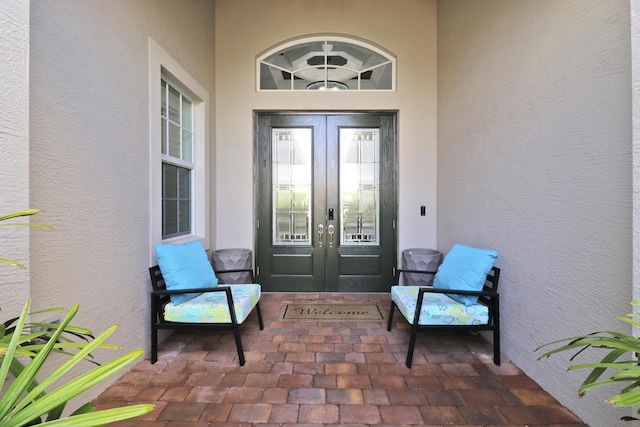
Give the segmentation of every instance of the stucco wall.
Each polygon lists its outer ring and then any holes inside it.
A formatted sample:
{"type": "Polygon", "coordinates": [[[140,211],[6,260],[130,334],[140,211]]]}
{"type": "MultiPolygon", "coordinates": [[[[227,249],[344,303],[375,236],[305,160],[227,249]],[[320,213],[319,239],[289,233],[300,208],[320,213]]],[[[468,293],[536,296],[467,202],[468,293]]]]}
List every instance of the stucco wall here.
{"type": "Polygon", "coordinates": [[[596,390],[579,400],[576,391],[586,372],[565,372],[569,364],[567,355],[536,362],[535,346],[554,340],[596,330],[613,328],[628,332],[630,328],[614,320],[614,316],[631,311],[632,287],[632,200],[631,73],[628,1],[586,2],[579,0],[553,1],[491,0],[481,1],[438,2],[438,246],[445,251],[455,242],[494,248],[500,252],[502,333],[504,354],[591,426],[610,426],[627,413],[604,404],[605,394],[596,390]]]}
{"type": "Polygon", "coordinates": [[[76,323],[98,332],[117,322],[121,328],[109,339],[129,350],[149,346],[149,283],[148,270],[151,251],[150,243],[149,178],[150,172],[148,39],[149,35],[204,87],[213,94],[213,3],[208,0],[181,2],[170,0],[105,1],[90,0],[36,0],[31,2],[31,202],[44,210],[41,220],[54,226],[54,230],[32,231],[31,272],[31,294],[37,308],[81,304],[76,323]]]}
{"type": "Polygon", "coordinates": [[[287,0],[254,1],[250,0],[216,1],[216,157],[217,196],[215,246],[219,248],[230,247],[253,247],[255,234],[253,188],[253,110],[399,110],[399,221],[398,228],[399,250],[410,247],[434,247],[436,240],[435,223],[436,125],[436,17],[435,1],[411,0],[380,0],[373,8],[368,0],[291,1],[287,0]],[[318,33],[332,33],[359,38],[380,46],[397,56],[397,92],[256,92],[255,60],[260,53],[284,41],[318,33]],[[427,216],[420,217],[419,205],[427,205],[427,216]]]}
{"type": "MultiPolygon", "coordinates": [[[[0,0],[0,76],[2,76],[0,90],[0,216],[29,207],[29,114],[29,60],[28,55],[29,33],[29,3],[18,0],[0,0]]],[[[0,309],[2,313],[0,320],[20,312],[29,294],[29,270],[21,270],[5,264],[0,264],[0,309]]],[[[29,267],[29,229],[25,227],[1,227],[0,232],[0,258],[6,258],[18,261],[29,267]]]]}

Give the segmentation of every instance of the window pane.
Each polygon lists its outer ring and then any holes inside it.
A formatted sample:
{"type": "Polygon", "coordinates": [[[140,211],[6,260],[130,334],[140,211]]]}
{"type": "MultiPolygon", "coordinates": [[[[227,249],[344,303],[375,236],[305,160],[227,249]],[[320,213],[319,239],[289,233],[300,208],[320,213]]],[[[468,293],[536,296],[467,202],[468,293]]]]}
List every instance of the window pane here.
{"type": "Polygon", "coordinates": [[[191,170],[189,169],[166,163],[163,163],[163,217],[162,221],[163,225],[163,238],[165,238],[191,233],[191,170]]]}
{"type": "Polygon", "coordinates": [[[164,117],[161,120],[161,150],[162,154],[167,154],[167,133],[166,129],[167,125],[167,121],[164,117]]]}
{"type": "Polygon", "coordinates": [[[272,201],[272,240],[274,245],[311,245],[311,208],[312,144],[311,129],[293,129],[273,129],[272,134],[272,162],[273,178],[272,201]]]}
{"type": "Polygon", "coordinates": [[[191,131],[192,129],[192,103],[184,97],[182,99],[182,128],[191,131]]]}
{"type": "Polygon", "coordinates": [[[379,154],[379,129],[351,129],[341,128],[339,136],[340,158],[340,191],[341,226],[340,241],[341,245],[360,246],[379,244],[379,154]]]}
{"type": "Polygon", "coordinates": [[[178,231],[182,234],[187,234],[191,231],[190,228],[190,204],[191,204],[189,200],[185,201],[178,201],[179,206],[178,219],[179,217],[178,231]]]}
{"type": "Polygon", "coordinates": [[[163,166],[163,199],[176,199],[178,196],[177,190],[178,182],[178,167],[165,163],[163,166]]]}
{"type": "Polygon", "coordinates": [[[308,39],[280,49],[275,49],[258,60],[260,65],[259,72],[260,90],[317,90],[327,85],[326,89],[336,90],[392,90],[395,77],[395,59],[390,55],[384,54],[376,48],[355,40],[319,39],[312,40],[308,39]],[[331,84],[321,84],[326,81],[331,84]]]}
{"type": "Polygon", "coordinates": [[[178,185],[177,194],[179,198],[183,200],[190,199],[191,190],[190,179],[190,170],[185,168],[181,168],[177,167],[178,173],[178,185]]]}
{"type": "Polygon", "coordinates": [[[163,238],[169,237],[177,234],[178,230],[177,223],[177,200],[163,200],[163,238]]]}
{"type": "Polygon", "coordinates": [[[181,97],[179,92],[171,86],[169,86],[169,119],[177,123],[180,123],[180,99],[181,97]]]}
{"type": "Polygon", "coordinates": [[[180,138],[180,127],[172,122],[169,122],[169,155],[176,158],[181,159],[180,138]]]}
{"type": "Polygon", "coordinates": [[[191,132],[183,129],[182,134],[182,154],[181,159],[192,163],[192,136],[191,132]]]}
{"type": "Polygon", "coordinates": [[[166,117],[166,99],[167,95],[166,93],[166,89],[167,83],[163,80],[162,79],[161,86],[161,117],[166,117]]]}

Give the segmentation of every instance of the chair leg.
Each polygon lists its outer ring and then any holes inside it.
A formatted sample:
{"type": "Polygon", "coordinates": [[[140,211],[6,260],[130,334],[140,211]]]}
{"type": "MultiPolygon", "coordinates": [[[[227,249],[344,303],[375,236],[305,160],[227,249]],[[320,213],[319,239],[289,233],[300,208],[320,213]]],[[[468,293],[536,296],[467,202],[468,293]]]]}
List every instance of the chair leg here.
{"type": "Polygon", "coordinates": [[[237,351],[239,359],[239,363],[241,367],[245,365],[245,359],[242,345],[240,333],[239,326],[238,324],[233,324],[232,327],[236,344],[237,351]]]}
{"type": "Polygon", "coordinates": [[[500,346],[500,335],[499,328],[495,328],[497,329],[494,329],[493,340],[494,362],[495,366],[500,366],[501,361],[500,346]]]}
{"type": "Polygon", "coordinates": [[[259,300],[256,305],[256,310],[258,318],[260,330],[264,330],[263,321],[261,310],[259,300]]]}
{"type": "Polygon", "coordinates": [[[391,331],[393,318],[395,306],[395,302],[391,301],[391,307],[389,313],[388,323],[387,328],[388,331],[391,331]]]}
{"type": "Polygon", "coordinates": [[[406,362],[406,366],[411,369],[413,355],[417,338],[418,326],[417,324],[413,324],[411,330],[410,339],[407,356],[406,362]]]}
{"type": "Polygon", "coordinates": [[[158,331],[156,327],[152,323],[151,334],[151,364],[155,364],[157,362],[158,346],[158,337],[157,335],[158,331]]]}

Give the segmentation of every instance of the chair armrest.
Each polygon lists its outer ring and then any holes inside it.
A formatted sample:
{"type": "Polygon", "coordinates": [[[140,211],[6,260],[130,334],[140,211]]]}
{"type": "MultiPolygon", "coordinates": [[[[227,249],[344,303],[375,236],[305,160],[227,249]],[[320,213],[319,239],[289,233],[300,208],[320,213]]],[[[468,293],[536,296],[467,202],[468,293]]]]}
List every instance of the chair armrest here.
{"type": "Polygon", "coordinates": [[[439,288],[427,287],[420,287],[419,292],[420,294],[429,293],[456,294],[464,295],[481,296],[485,296],[489,297],[498,296],[498,292],[490,291],[483,291],[459,290],[439,288]]]}
{"type": "Polygon", "coordinates": [[[194,288],[176,289],[168,290],[170,289],[160,290],[152,290],[151,295],[155,296],[159,296],[177,294],[193,293],[216,292],[225,292],[228,287],[223,285],[218,285],[220,286],[212,287],[194,288]]]}

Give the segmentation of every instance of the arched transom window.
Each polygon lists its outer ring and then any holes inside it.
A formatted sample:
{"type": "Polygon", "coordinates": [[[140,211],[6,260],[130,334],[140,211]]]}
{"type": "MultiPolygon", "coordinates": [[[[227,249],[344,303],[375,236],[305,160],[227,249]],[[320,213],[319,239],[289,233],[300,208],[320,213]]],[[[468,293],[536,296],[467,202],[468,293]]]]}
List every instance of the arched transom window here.
{"type": "Polygon", "coordinates": [[[257,61],[258,90],[388,90],[395,90],[395,58],[381,49],[357,40],[339,37],[312,37],[280,45],[260,56],[257,61]]]}

